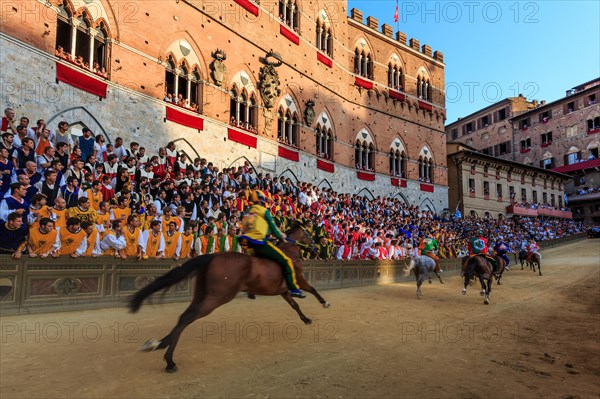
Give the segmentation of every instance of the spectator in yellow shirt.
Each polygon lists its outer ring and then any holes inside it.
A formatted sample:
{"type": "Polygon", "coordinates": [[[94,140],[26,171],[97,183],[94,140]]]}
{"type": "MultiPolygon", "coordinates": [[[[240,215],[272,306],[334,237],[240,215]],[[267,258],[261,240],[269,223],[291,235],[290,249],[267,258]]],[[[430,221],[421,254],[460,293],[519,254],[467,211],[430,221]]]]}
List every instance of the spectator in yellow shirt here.
{"type": "Polygon", "coordinates": [[[61,243],[60,254],[63,255],[68,255],[74,258],[80,257],[85,254],[87,247],[86,233],[80,227],[81,223],[79,219],[75,218],[68,218],[66,224],[66,228],[62,229],[59,231],[61,243]]]}
{"type": "Polygon", "coordinates": [[[171,221],[168,226],[168,231],[163,234],[165,243],[164,256],[166,258],[171,258],[177,260],[180,258],[181,250],[181,245],[182,241],[181,237],[181,233],[177,231],[177,224],[175,221],[171,221]]]}
{"type": "Polygon", "coordinates": [[[35,228],[31,228],[29,232],[29,237],[27,247],[28,253],[31,258],[36,257],[45,258],[49,256],[54,258],[58,257],[61,246],[61,240],[58,232],[54,227],[54,223],[50,218],[44,217],[39,222],[35,228]]]}

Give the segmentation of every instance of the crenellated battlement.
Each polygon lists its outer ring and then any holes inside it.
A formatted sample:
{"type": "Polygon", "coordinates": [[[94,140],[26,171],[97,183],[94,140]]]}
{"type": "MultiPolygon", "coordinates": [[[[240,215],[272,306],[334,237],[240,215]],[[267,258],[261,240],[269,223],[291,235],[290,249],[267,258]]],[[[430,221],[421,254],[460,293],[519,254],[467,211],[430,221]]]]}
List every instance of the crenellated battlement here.
{"type": "MultiPolygon", "coordinates": [[[[430,46],[426,44],[421,45],[419,39],[411,38],[407,45],[407,37],[405,33],[398,31],[397,30],[395,38],[401,45],[409,47],[435,60],[444,63],[444,58],[443,53],[436,50],[434,53],[430,46]]],[[[381,25],[381,32],[379,32],[379,23],[377,18],[368,15],[367,20],[366,26],[363,19],[364,15],[362,11],[356,8],[352,8],[350,12],[350,16],[349,18],[364,25],[370,29],[382,34],[387,37],[393,39],[394,37],[394,31],[392,26],[385,24],[381,25]]]]}

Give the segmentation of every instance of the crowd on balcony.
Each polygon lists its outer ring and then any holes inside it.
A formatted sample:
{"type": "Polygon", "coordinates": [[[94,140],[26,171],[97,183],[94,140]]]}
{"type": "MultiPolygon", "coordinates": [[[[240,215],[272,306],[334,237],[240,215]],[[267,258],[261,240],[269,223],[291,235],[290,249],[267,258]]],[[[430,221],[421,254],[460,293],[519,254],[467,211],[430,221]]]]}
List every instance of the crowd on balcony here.
{"type": "Polygon", "coordinates": [[[392,198],[368,198],[354,194],[334,192],[331,188],[322,189],[306,182],[293,182],[288,178],[259,173],[248,162],[221,170],[204,157],[190,159],[172,142],[153,155],[137,142],[124,143],[119,137],[112,146],[103,135],[84,127],[82,136],[71,135],[67,121],[60,122],[57,130],[49,129],[42,118],[31,128],[27,117],[16,120],[14,110],[7,108],[3,119],[0,149],[0,251],[18,256],[115,256],[121,258],[185,258],[200,254],[243,250],[238,241],[243,213],[247,207],[250,190],[259,189],[269,198],[269,207],[277,223],[284,232],[294,219],[301,219],[319,247],[318,254],[305,256],[326,259],[402,259],[415,253],[422,237],[432,236],[440,243],[440,257],[453,258],[465,254],[468,239],[481,227],[492,241],[503,240],[516,243],[533,235],[538,240],[557,238],[580,231],[580,226],[572,221],[523,219],[517,220],[482,220],[470,218],[451,219],[392,198]]]}
{"type": "Polygon", "coordinates": [[[577,195],[584,195],[596,193],[600,192],[600,187],[597,187],[589,186],[587,187],[582,187],[577,190],[577,195]]]}
{"type": "Polygon", "coordinates": [[[200,112],[197,104],[193,102],[192,103],[187,99],[183,97],[181,93],[176,96],[172,93],[167,93],[163,99],[165,102],[173,104],[195,112],[200,112]]]}
{"type": "Polygon", "coordinates": [[[73,57],[72,54],[64,50],[62,46],[58,46],[55,50],[55,56],[60,58],[79,67],[87,70],[93,73],[106,79],[108,78],[108,73],[104,67],[100,67],[99,62],[94,62],[92,66],[90,67],[89,63],[80,55],[73,57]]]}
{"type": "Polygon", "coordinates": [[[532,202],[527,202],[524,198],[521,202],[514,202],[512,206],[536,210],[539,209],[557,210],[562,211],[569,212],[572,210],[569,208],[564,206],[560,207],[558,206],[552,205],[546,202],[542,203],[532,202]]]}

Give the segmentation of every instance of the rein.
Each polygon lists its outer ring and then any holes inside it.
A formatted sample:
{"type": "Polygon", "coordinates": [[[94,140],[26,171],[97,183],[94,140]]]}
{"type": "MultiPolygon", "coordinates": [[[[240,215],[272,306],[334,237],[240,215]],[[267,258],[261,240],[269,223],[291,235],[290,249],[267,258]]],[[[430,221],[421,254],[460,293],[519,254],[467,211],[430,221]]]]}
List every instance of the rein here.
{"type": "Polygon", "coordinates": [[[307,244],[301,243],[296,240],[286,237],[285,241],[286,241],[295,245],[296,245],[302,249],[310,251],[310,246],[307,244]]]}

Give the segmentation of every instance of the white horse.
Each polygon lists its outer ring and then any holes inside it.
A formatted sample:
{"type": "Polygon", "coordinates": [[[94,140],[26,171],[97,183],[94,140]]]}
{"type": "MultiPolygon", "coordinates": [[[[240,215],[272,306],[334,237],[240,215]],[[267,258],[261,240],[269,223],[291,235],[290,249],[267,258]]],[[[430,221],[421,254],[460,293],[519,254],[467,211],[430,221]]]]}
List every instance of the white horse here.
{"type": "Polygon", "coordinates": [[[435,271],[435,267],[436,265],[434,260],[427,256],[418,256],[412,258],[409,265],[404,269],[404,275],[407,276],[410,272],[410,270],[413,270],[415,274],[417,284],[417,288],[416,293],[418,299],[421,299],[422,296],[421,287],[426,277],[429,279],[429,283],[432,284],[431,276],[431,272],[435,273],[435,274],[439,279],[441,284],[445,284],[442,279],[438,272],[435,271]]]}

